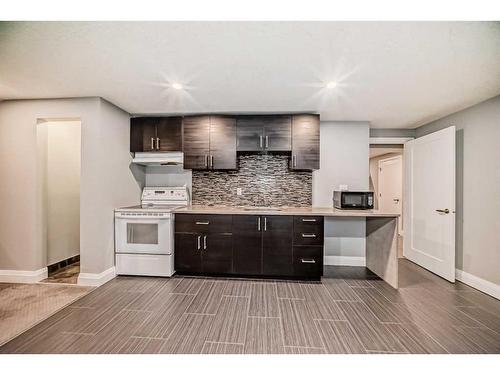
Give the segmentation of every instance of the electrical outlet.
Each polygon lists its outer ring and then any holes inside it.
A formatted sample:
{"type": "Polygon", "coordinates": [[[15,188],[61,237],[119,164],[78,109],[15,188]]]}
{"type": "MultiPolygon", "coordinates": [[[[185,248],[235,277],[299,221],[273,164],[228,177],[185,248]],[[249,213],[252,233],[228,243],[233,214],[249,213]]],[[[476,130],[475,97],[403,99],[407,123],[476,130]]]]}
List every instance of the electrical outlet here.
{"type": "Polygon", "coordinates": [[[339,185],[339,190],[342,191],[347,191],[348,189],[348,185],[339,185]]]}
{"type": "Polygon", "coordinates": [[[242,188],[238,188],[236,189],[237,191],[237,195],[240,196],[242,195],[242,188]]]}

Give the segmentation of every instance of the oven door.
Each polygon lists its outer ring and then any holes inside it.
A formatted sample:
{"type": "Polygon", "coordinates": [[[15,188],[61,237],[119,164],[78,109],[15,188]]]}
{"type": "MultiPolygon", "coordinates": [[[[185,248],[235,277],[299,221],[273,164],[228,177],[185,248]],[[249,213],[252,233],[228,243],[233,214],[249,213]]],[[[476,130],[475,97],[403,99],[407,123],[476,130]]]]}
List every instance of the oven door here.
{"type": "Polygon", "coordinates": [[[171,217],[169,215],[161,218],[157,217],[152,218],[144,217],[139,218],[135,217],[115,217],[115,249],[116,253],[147,254],[171,254],[173,250],[171,217]]]}

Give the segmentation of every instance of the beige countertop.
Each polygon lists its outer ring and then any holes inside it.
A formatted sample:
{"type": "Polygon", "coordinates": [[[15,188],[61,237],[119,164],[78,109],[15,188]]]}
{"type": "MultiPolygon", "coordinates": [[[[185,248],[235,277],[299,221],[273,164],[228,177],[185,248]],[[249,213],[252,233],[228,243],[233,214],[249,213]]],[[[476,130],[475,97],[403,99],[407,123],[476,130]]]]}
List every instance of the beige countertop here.
{"type": "Polygon", "coordinates": [[[382,212],[378,210],[341,210],[328,207],[261,207],[223,206],[191,205],[193,206],[182,207],[174,210],[173,213],[204,214],[221,214],[274,215],[305,215],[314,216],[337,217],[398,217],[398,214],[382,212]]]}

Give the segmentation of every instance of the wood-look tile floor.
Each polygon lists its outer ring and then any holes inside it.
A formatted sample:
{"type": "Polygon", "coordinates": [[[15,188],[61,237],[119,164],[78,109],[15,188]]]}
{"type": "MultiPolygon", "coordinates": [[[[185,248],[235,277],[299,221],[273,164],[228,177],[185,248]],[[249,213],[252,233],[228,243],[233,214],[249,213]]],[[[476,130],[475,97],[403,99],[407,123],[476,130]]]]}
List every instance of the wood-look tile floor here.
{"type": "Polygon", "coordinates": [[[395,290],[364,268],[354,267],[325,267],[325,276],[320,283],[210,278],[175,277],[170,279],[133,277],[118,277],[62,310],[0,348],[0,353],[195,353],[218,354],[271,353],[284,354],[367,353],[500,353],[500,302],[459,282],[452,284],[405,260],[401,260],[401,289],[395,290]]]}

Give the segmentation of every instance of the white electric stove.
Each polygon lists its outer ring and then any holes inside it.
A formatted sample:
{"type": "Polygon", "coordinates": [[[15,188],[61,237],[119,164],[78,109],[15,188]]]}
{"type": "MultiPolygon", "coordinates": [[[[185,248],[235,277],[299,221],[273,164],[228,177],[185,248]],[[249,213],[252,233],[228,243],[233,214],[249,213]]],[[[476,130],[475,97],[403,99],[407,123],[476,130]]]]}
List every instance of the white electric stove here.
{"type": "Polygon", "coordinates": [[[124,275],[157,276],[171,276],[175,273],[174,266],[174,216],[171,212],[175,209],[189,204],[189,196],[187,188],[183,187],[144,187],[141,198],[141,205],[115,209],[115,253],[116,273],[124,275]]]}

